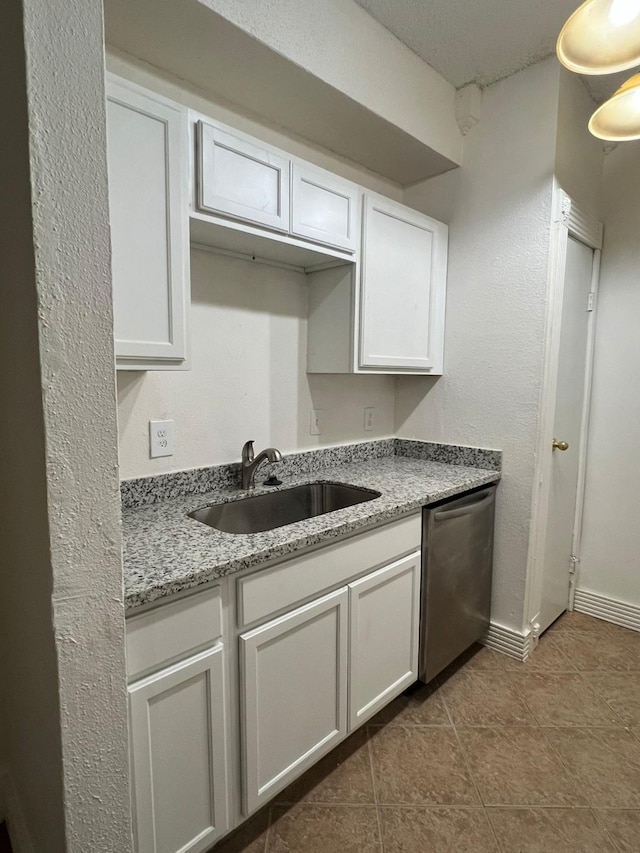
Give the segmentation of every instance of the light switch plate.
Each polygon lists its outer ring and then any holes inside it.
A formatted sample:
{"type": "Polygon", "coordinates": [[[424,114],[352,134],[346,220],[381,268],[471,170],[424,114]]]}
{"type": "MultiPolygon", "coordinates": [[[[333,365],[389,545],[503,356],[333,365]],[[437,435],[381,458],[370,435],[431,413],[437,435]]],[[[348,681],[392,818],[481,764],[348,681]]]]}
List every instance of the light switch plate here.
{"type": "Polygon", "coordinates": [[[315,410],[311,410],[310,414],[309,435],[320,435],[322,432],[323,410],[319,409],[315,410]]]}
{"type": "Polygon", "coordinates": [[[175,446],[175,424],[173,420],[149,420],[149,450],[151,458],[167,456],[173,455],[175,446]]]}

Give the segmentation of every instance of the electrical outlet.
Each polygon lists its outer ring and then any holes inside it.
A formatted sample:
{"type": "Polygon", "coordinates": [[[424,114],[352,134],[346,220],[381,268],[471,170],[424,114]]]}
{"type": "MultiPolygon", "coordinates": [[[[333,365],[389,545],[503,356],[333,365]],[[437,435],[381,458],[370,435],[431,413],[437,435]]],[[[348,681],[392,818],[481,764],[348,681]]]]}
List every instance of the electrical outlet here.
{"type": "Polygon", "coordinates": [[[322,431],[323,414],[324,414],[323,410],[317,409],[319,410],[311,410],[310,412],[309,435],[320,435],[322,431]]]}
{"type": "Polygon", "coordinates": [[[373,431],[375,424],[375,407],[364,407],[364,431],[373,431]]]}
{"type": "Polygon", "coordinates": [[[151,458],[167,456],[173,455],[175,446],[175,433],[173,420],[149,420],[149,450],[151,458]]]}

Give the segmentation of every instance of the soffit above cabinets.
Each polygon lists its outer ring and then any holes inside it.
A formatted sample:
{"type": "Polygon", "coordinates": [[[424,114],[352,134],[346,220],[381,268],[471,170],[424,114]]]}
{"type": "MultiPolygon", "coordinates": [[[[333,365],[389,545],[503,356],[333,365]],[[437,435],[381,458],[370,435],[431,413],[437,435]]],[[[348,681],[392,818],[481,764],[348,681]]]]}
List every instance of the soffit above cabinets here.
{"type": "Polygon", "coordinates": [[[197,0],[169,3],[164,0],[104,0],[106,45],[144,61],[196,87],[205,94],[238,106],[245,111],[321,146],[401,185],[407,185],[450,170],[459,164],[406,131],[260,42],[197,0]]]}

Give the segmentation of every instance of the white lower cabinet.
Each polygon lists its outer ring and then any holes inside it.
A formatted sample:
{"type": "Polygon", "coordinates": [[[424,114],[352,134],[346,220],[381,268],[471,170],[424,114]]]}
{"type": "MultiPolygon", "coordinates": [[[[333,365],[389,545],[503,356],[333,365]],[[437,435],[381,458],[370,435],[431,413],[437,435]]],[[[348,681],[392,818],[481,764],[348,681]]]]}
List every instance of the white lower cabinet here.
{"type": "MultiPolygon", "coordinates": [[[[261,806],[358,726],[417,679],[420,566],[420,551],[416,551],[341,588],[240,636],[243,803],[246,816],[261,806]]],[[[290,571],[297,571],[293,560],[290,571]]]]}
{"type": "Polygon", "coordinates": [[[421,519],[420,512],[270,567],[226,579],[202,591],[132,616],[127,622],[127,654],[135,853],[202,853],[287,786],[417,678],[421,519]]]}
{"type": "Polygon", "coordinates": [[[201,853],[228,829],[227,814],[224,669],[222,643],[129,686],[131,753],[134,793],[134,821],[137,853],[201,853]]]}
{"type": "Polygon", "coordinates": [[[349,725],[351,730],[355,729],[417,679],[420,572],[420,553],[416,552],[360,579],[349,585],[350,612],[349,711],[349,725]]]}
{"type": "Polygon", "coordinates": [[[247,815],[264,803],[341,740],[347,733],[347,624],[348,590],[342,588],[240,636],[243,806],[247,815]]]}

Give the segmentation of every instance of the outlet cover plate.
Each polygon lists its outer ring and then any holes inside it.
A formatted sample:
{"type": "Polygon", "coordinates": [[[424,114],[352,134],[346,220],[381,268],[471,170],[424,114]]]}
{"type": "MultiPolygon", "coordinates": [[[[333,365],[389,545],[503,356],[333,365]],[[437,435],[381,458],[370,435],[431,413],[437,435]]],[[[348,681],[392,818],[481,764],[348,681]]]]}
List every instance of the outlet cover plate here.
{"type": "Polygon", "coordinates": [[[151,458],[167,456],[173,455],[175,447],[175,424],[173,420],[149,420],[149,450],[151,458]]]}

